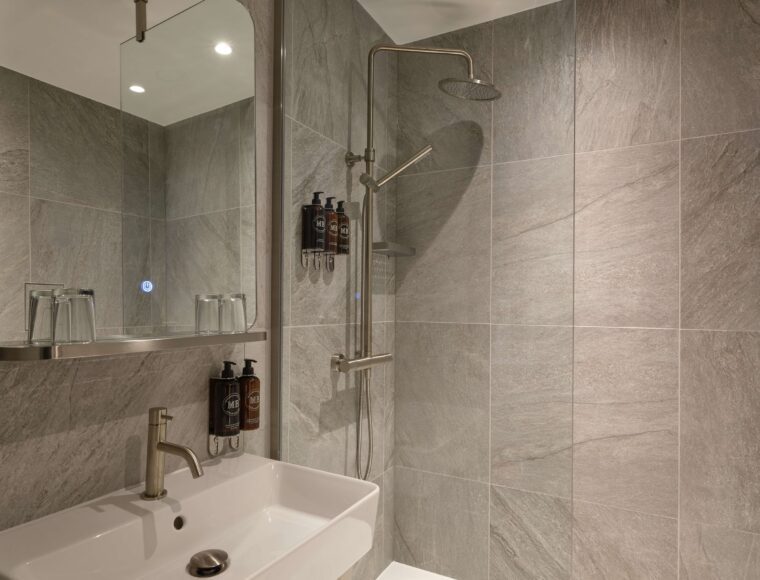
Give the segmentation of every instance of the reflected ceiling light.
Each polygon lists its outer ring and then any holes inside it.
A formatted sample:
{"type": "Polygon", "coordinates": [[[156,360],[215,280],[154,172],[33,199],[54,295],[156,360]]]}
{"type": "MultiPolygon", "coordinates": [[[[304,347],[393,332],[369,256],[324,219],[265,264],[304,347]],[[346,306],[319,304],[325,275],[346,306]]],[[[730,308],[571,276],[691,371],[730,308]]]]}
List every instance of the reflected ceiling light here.
{"type": "Polygon", "coordinates": [[[130,91],[140,94],[145,93],[145,88],[139,85],[134,84],[136,85],[131,85],[129,88],[130,91]]]}
{"type": "Polygon", "coordinates": [[[232,47],[226,42],[218,42],[214,48],[215,52],[221,55],[230,55],[232,52],[232,47]]]}

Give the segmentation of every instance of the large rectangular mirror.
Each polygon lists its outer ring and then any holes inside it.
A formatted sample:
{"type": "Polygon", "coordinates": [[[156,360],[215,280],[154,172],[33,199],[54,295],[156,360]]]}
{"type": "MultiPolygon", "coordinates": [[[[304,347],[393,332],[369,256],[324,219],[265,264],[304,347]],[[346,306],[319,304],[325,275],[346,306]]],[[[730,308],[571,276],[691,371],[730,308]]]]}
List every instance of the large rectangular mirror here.
{"type": "Polygon", "coordinates": [[[255,206],[254,26],[248,10],[236,0],[167,0],[146,4],[149,27],[142,42],[136,42],[135,11],[143,3],[132,0],[3,0],[0,4],[0,342],[25,341],[29,322],[28,294],[31,289],[65,287],[91,288],[95,291],[97,339],[116,336],[155,336],[195,332],[195,294],[245,293],[248,326],[256,317],[255,206]]]}

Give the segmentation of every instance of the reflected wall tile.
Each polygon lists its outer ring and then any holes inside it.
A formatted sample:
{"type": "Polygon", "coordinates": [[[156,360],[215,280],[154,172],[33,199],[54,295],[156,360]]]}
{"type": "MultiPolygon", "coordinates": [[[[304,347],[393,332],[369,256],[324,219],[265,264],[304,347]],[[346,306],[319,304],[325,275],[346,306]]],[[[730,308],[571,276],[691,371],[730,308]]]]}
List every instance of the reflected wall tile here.
{"type": "Polygon", "coordinates": [[[678,331],[659,330],[576,328],[575,340],[573,494],[575,499],[588,501],[652,514],[677,517],[678,477],[678,331]]]}
{"type": "MultiPolygon", "coordinates": [[[[401,54],[398,60],[398,132],[397,143],[399,159],[406,159],[429,143],[433,148],[433,153],[409,170],[414,172],[470,167],[491,164],[491,108],[489,103],[466,101],[443,93],[438,87],[438,82],[442,79],[466,75],[466,63],[461,57],[417,54],[401,54]]],[[[418,43],[428,46],[465,49],[473,56],[476,76],[489,82],[492,77],[492,23],[485,23],[434,37],[418,43]]]]}
{"type": "Polygon", "coordinates": [[[30,227],[29,198],[25,196],[8,195],[0,194],[0,265],[0,340],[17,340],[25,333],[25,282],[29,281],[30,271],[30,227]]]}
{"type": "Polygon", "coordinates": [[[570,500],[499,487],[492,484],[490,498],[490,579],[531,580],[538,578],[545,580],[569,580],[571,576],[572,511],[570,500]]]}
{"type": "Polygon", "coordinates": [[[577,60],[576,151],[589,151],[679,139],[679,0],[639,0],[635,2],[617,2],[613,0],[579,0],[577,4],[577,60]]]}
{"type": "Polygon", "coordinates": [[[125,326],[148,326],[152,324],[151,307],[151,294],[143,292],[140,284],[145,280],[151,280],[151,240],[150,219],[131,215],[122,215],[122,224],[123,248],[122,256],[123,268],[123,294],[124,322],[125,326]]]}
{"type": "Polygon", "coordinates": [[[384,568],[388,566],[394,559],[394,538],[395,516],[395,468],[388,468],[383,475],[383,508],[384,530],[383,546],[384,554],[384,568]]]}
{"type": "Polygon", "coordinates": [[[166,257],[166,222],[162,220],[150,219],[150,275],[154,286],[151,296],[151,324],[155,327],[165,326],[167,320],[166,308],[167,298],[167,283],[166,268],[167,264],[166,257]]]}
{"type": "Polygon", "coordinates": [[[689,140],[683,143],[683,186],[681,206],[682,220],[681,240],[682,252],[681,272],[682,326],[688,328],[739,330],[755,330],[760,328],[760,248],[758,241],[760,227],[757,206],[760,196],[760,130],[747,133],[689,140]]]}
{"type": "Polygon", "coordinates": [[[356,374],[346,375],[331,372],[330,359],[333,354],[347,351],[347,345],[352,343],[354,329],[347,325],[323,325],[308,327],[290,328],[290,373],[289,436],[289,462],[344,475],[354,475],[354,442],[356,418],[356,374]]]}
{"type": "Polygon", "coordinates": [[[238,102],[224,107],[166,126],[166,174],[167,178],[166,195],[166,214],[168,219],[187,217],[210,212],[240,207],[240,110],[238,102]]]}
{"type": "Polygon", "coordinates": [[[29,78],[3,67],[0,67],[0,194],[29,195],[29,78]]]}
{"type": "Polygon", "coordinates": [[[488,576],[489,492],[487,484],[418,471],[397,466],[394,470],[394,511],[395,515],[394,546],[394,558],[399,562],[462,580],[486,580],[488,576]]]}
{"type": "Polygon", "coordinates": [[[148,137],[149,142],[148,149],[149,175],[150,207],[150,214],[152,218],[162,219],[166,217],[166,184],[167,180],[166,171],[166,157],[167,153],[166,134],[166,128],[154,123],[149,122],[148,137]]]}
{"type": "Polygon", "coordinates": [[[256,218],[254,206],[249,206],[240,209],[241,237],[241,247],[240,254],[241,260],[242,292],[246,294],[247,306],[247,315],[248,325],[253,324],[257,317],[257,283],[256,276],[257,258],[262,253],[257,253],[256,236],[256,218]]]}
{"type": "Polygon", "coordinates": [[[170,324],[194,324],[195,309],[194,302],[196,294],[241,292],[240,257],[240,213],[238,209],[207,214],[185,219],[169,220],[166,225],[167,301],[167,319],[170,324]]]}
{"type": "Polygon", "coordinates": [[[398,465],[484,481],[489,478],[489,326],[483,325],[396,323],[396,351],[405,355],[395,361],[396,377],[396,457],[398,465]]]}
{"type": "Polygon", "coordinates": [[[760,536],[716,526],[681,521],[679,560],[681,580],[755,580],[760,569],[750,567],[753,547],[758,544],[760,536]]]}
{"type": "Polygon", "coordinates": [[[490,208],[491,168],[466,169],[403,177],[398,180],[397,233],[399,243],[416,248],[416,256],[396,261],[396,297],[397,319],[407,321],[437,321],[471,323],[485,323],[489,322],[490,234],[490,208]]]}
{"type": "Polygon", "coordinates": [[[335,272],[317,271],[312,267],[307,270],[301,264],[301,207],[310,202],[314,191],[323,191],[349,201],[353,199],[352,177],[345,164],[345,149],[299,123],[292,123],[292,191],[289,217],[290,223],[292,258],[288,266],[290,273],[290,300],[291,306],[290,321],[292,325],[345,323],[355,319],[353,295],[359,290],[358,278],[361,241],[359,234],[359,215],[353,215],[351,233],[352,239],[350,256],[337,256],[335,272]]]}
{"type": "MultiPolygon", "coordinates": [[[[395,439],[395,420],[396,414],[395,405],[396,401],[395,378],[395,360],[386,366],[384,370],[385,386],[385,399],[384,408],[385,412],[384,421],[384,469],[390,469],[396,462],[395,439]]],[[[385,331],[385,352],[397,353],[395,343],[395,322],[384,323],[385,331]]]]}
{"type": "Polygon", "coordinates": [[[678,252],[679,210],[678,144],[666,143],[619,150],[578,155],[576,159],[576,201],[575,324],[597,326],[674,327],[678,324],[678,252]]]}
{"type": "Polygon", "coordinates": [[[677,520],[643,514],[574,500],[573,507],[573,577],[582,580],[628,579],[633,580],[675,580],[677,576],[677,520]]]}
{"type": "Polygon", "coordinates": [[[572,375],[573,328],[502,326],[492,325],[491,330],[491,483],[568,498],[571,494],[572,472],[572,375]]]}
{"type": "Polygon", "coordinates": [[[121,117],[122,127],[122,156],[123,178],[122,185],[123,191],[122,212],[142,216],[149,216],[151,207],[149,175],[149,122],[128,113],[122,113],[121,117]]]}
{"type": "Polygon", "coordinates": [[[31,199],[31,277],[35,282],[62,284],[67,287],[91,288],[95,290],[97,328],[123,326],[122,307],[122,235],[120,214],[55,202],[31,199]]]}
{"type": "Polygon", "coordinates": [[[521,324],[573,324],[573,234],[574,160],[571,155],[554,158],[494,165],[492,219],[491,322],[521,324]]]}
{"type": "Polygon", "coordinates": [[[35,80],[30,80],[30,118],[31,180],[30,189],[33,196],[45,199],[78,203],[95,208],[120,211],[122,207],[122,138],[120,114],[119,110],[35,80]]]}
{"type": "Polygon", "coordinates": [[[742,531],[760,533],[760,487],[757,482],[757,475],[760,471],[760,456],[757,443],[760,439],[760,377],[757,370],[760,365],[760,335],[753,333],[682,331],[681,336],[681,442],[680,497],[682,518],[688,521],[715,524],[742,531]]]}
{"type": "Polygon", "coordinates": [[[574,28],[574,2],[568,0],[561,1],[494,21],[494,82],[504,96],[493,103],[494,125],[494,163],[553,156],[572,153],[574,132],[574,71],[575,43],[574,28]]]}
{"type": "Polygon", "coordinates": [[[255,98],[249,98],[238,103],[240,119],[240,142],[239,146],[240,164],[240,206],[255,205],[256,201],[257,160],[256,149],[256,103],[255,98]]]}
{"type": "Polygon", "coordinates": [[[760,90],[760,79],[756,73],[758,64],[757,55],[760,50],[760,7],[756,2],[739,0],[692,0],[683,3],[683,56],[682,81],[683,103],[683,135],[690,137],[760,128],[760,102],[757,97],[760,90]]]}

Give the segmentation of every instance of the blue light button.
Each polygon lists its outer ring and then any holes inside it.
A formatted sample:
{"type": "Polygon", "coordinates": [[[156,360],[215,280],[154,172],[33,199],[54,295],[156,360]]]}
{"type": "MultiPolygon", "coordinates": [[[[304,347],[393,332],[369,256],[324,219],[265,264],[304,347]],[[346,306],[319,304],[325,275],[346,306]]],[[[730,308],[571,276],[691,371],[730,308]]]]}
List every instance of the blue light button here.
{"type": "Polygon", "coordinates": [[[153,291],[154,286],[152,282],[148,280],[144,280],[146,281],[142,281],[140,286],[142,291],[145,293],[149,293],[153,291]]]}

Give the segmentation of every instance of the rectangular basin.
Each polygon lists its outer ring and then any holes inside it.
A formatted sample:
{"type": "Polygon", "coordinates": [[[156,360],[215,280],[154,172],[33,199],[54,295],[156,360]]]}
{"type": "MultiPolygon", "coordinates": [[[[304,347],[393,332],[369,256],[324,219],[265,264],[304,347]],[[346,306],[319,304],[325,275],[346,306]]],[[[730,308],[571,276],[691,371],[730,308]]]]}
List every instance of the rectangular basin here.
{"type": "Polygon", "coordinates": [[[246,454],[205,462],[205,475],[194,481],[186,468],[166,476],[167,498],[151,502],[140,499],[141,486],[129,488],[16,527],[0,533],[0,580],[127,580],[146,579],[185,580],[192,578],[187,569],[191,557],[202,550],[221,549],[229,554],[230,566],[216,577],[225,580],[336,580],[372,547],[379,492],[375,484],[250,455],[246,454]]]}

